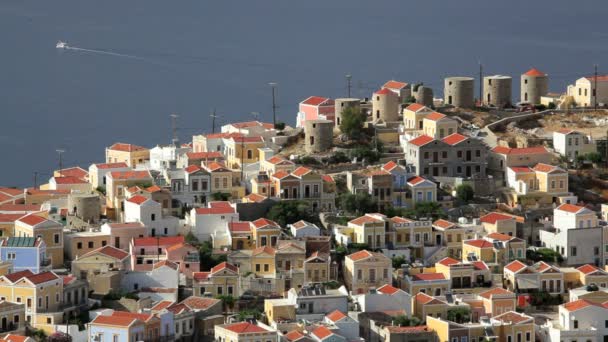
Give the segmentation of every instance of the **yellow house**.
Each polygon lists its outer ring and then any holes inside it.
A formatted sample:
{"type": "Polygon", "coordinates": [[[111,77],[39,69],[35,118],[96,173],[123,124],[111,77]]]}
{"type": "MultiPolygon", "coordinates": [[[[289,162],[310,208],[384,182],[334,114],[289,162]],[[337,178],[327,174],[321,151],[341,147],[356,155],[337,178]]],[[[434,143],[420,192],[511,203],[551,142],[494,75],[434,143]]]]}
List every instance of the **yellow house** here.
{"type": "Polygon", "coordinates": [[[99,232],[94,232],[87,231],[83,232],[68,233],[64,235],[65,241],[65,256],[70,260],[74,260],[81,256],[99,248],[108,245],[111,238],[110,234],[99,232]]]}
{"type": "Polygon", "coordinates": [[[600,287],[605,288],[608,283],[608,272],[590,264],[585,265],[581,266],[576,269],[579,274],[579,282],[583,285],[587,285],[594,284],[600,287]]]}
{"type": "Polygon", "coordinates": [[[488,214],[481,217],[480,221],[486,233],[498,233],[505,234],[511,236],[516,236],[516,230],[517,220],[514,216],[496,212],[493,212],[488,214]]]}
{"type": "Polygon", "coordinates": [[[29,214],[16,221],[15,226],[15,236],[20,237],[41,237],[46,245],[46,254],[51,260],[51,264],[53,268],[58,268],[63,266],[64,258],[64,249],[63,226],[58,222],[50,220],[37,214],[29,214]]]}
{"type": "Polygon", "coordinates": [[[53,272],[43,272],[35,274],[28,270],[25,270],[0,277],[0,300],[4,300],[12,302],[25,304],[25,320],[35,327],[63,323],[63,313],[62,309],[63,293],[63,280],[53,272]]]}
{"type": "Polygon", "coordinates": [[[77,258],[72,261],[72,272],[78,279],[89,279],[90,274],[99,274],[106,273],[113,270],[127,270],[130,265],[129,253],[115,247],[107,245],[108,246],[100,247],[77,258]]]}
{"type": "Polygon", "coordinates": [[[259,149],[265,146],[264,138],[260,136],[251,136],[247,137],[243,136],[238,137],[232,137],[223,140],[224,142],[224,154],[229,166],[234,169],[240,169],[242,164],[249,164],[259,162],[259,149]]]}
{"type": "Polygon", "coordinates": [[[291,301],[286,298],[280,298],[278,299],[268,299],[264,300],[264,312],[267,318],[269,323],[277,322],[282,321],[296,321],[296,306],[291,301]]]}
{"type": "Polygon", "coordinates": [[[507,342],[512,341],[527,342],[531,342],[535,340],[534,327],[534,318],[530,316],[512,311],[510,311],[490,319],[490,324],[474,323],[456,323],[444,319],[427,316],[426,323],[429,330],[434,331],[437,335],[437,342],[468,341],[485,341],[490,339],[497,342],[507,342]]]}
{"type": "Polygon", "coordinates": [[[507,312],[516,310],[516,294],[500,287],[497,287],[480,293],[477,295],[482,299],[484,310],[487,315],[491,317],[502,314],[507,312]]]}
{"type": "Polygon", "coordinates": [[[208,296],[214,297],[222,295],[226,295],[236,297],[241,295],[239,284],[239,268],[227,262],[223,262],[213,267],[209,272],[193,272],[193,289],[194,295],[199,297],[208,296]]]}
{"type": "Polygon", "coordinates": [[[483,261],[487,263],[497,263],[497,257],[495,254],[493,243],[484,239],[473,239],[463,241],[462,256],[462,261],[473,260],[478,260],[483,261]]]}
{"type": "Polygon", "coordinates": [[[260,171],[264,172],[268,175],[271,175],[279,171],[292,172],[295,168],[295,163],[281,156],[277,155],[270,157],[266,158],[265,155],[266,154],[265,149],[261,149],[260,154],[260,171]]]}
{"type": "Polygon", "coordinates": [[[305,284],[312,283],[323,283],[327,282],[331,279],[330,268],[331,259],[329,254],[315,251],[304,261],[304,272],[305,276],[304,280],[305,284]]]}
{"type": "Polygon", "coordinates": [[[538,190],[542,192],[553,194],[568,193],[568,173],[563,169],[557,166],[540,163],[533,167],[533,169],[536,173],[536,175],[538,182],[538,190]]]}
{"type": "Polygon", "coordinates": [[[210,173],[211,179],[211,193],[222,193],[229,194],[234,198],[242,198],[244,195],[244,187],[240,186],[240,179],[237,172],[230,169],[220,162],[210,162],[202,165],[204,169],[210,173]]]}
{"type": "Polygon", "coordinates": [[[423,292],[418,292],[416,295],[412,296],[412,312],[413,316],[418,317],[422,322],[426,320],[427,316],[441,318],[447,318],[447,312],[450,307],[448,303],[440,299],[431,296],[423,292]]]}
{"type": "Polygon", "coordinates": [[[251,222],[251,230],[253,233],[253,238],[257,247],[262,247],[266,246],[275,247],[277,246],[277,242],[281,234],[281,227],[275,222],[271,220],[264,218],[259,219],[251,222]]]}
{"type": "Polygon", "coordinates": [[[344,263],[344,277],[345,285],[350,289],[353,294],[360,294],[365,293],[371,288],[378,288],[383,285],[392,283],[392,260],[380,253],[372,252],[366,250],[362,250],[346,256],[344,263]]]}
{"type": "Polygon", "coordinates": [[[263,246],[265,247],[260,247],[253,250],[251,256],[251,269],[254,274],[258,277],[274,277],[276,272],[275,265],[275,260],[276,250],[268,246],[263,246]]]}
{"type": "Polygon", "coordinates": [[[0,238],[5,238],[12,237],[14,232],[15,225],[15,221],[22,217],[24,215],[22,214],[0,214],[0,238]]]}
{"type": "Polygon", "coordinates": [[[446,220],[441,219],[434,221],[432,226],[433,232],[436,236],[435,239],[443,244],[447,249],[447,256],[458,259],[462,258],[462,242],[464,234],[464,230],[460,227],[453,223],[446,220]]]}
{"type": "Polygon", "coordinates": [[[423,134],[433,137],[436,139],[442,139],[457,132],[458,124],[456,120],[450,118],[443,114],[436,112],[432,112],[424,117],[423,122],[423,134]]]}
{"type": "Polygon", "coordinates": [[[425,117],[433,112],[433,110],[423,105],[416,103],[414,103],[403,109],[403,113],[404,127],[409,130],[423,130],[423,121],[425,117]]]}
{"type": "Polygon", "coordinates": [[[140,146],[131,144],[121,143],[116,143],[106,149],[106,163],[118,163],[123,162],[127,164],[127,166],[134,168],[137,164],[141,164],[150,159],[150,152],[147,148],[140,146]]]}
{"type": "Polygon", "coordinates": [[[482,261],[476,261],[464,263],[450,257],[446,257],[436,263],[435,268],[436,272],[444,275],[444,277],[450,280],[451,284],[450,288],[455,293],[466,293],[475,292],[471,289],[485,287],[492,282],[492,275],[487,265],[482,261]]]}
{"type": "Polygon", "coordinates": [[[565,280],[564,273],[558,268],[541,261],[529,266],[517,260],[515,260],[504,267],[503,272],[503,276],[508,289],[520,293],[539,291],[543,291],[552,294],[563,294],[565,291],[565,280]]]}
{"type": "Polygon", "coordinates": [[[388,226],[388,222],[385,215],[380,214],[366,214],[366,215],[359,217],[348,222],[348,227],[352,229],[353,233],[352,243],[366,244],[370,249],[384,248],[386,243],[385,241],[386,229],[388,226]]]}
{"type": "Polygon", "coordinates": [[[145,170],[146,171],[115,171],[109,172],[106,176],[106,208],[108,216],[118,218],[120,218],[124,209],[124,199],[126,199],[127,192],[130,187],[137,186],[149,186],[153,185],[153,178],[149,171],[145,170]]]}
{"type": "Polygon", "coordinates": [[[486,235],[485,239],[493,243],[496,255],[497,262],[504,265],[516,259],[525,259],[527,246],[526,241],[522,239],[504,234],[498,233],[491,233],[486,235]]]}

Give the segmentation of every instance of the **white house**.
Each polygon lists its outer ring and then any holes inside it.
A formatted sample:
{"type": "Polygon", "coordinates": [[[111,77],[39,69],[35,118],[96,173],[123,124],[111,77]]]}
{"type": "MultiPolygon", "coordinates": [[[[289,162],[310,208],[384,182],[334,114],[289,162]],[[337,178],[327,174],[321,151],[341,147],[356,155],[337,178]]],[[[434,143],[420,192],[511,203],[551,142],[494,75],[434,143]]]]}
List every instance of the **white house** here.
{"type": "Polygon", "coordinates": [[[590,341],[599,342],[608,340],[608,305],[597,303],[582,299],[563,304],[559,306],[557,319],[553,321],[549,321],[540,327],[539,333],[543,342],[580,341],[590,341]]]}
{"type": "Polygon", "coordinates": [[[293,288],[288,291],[287,296],[288,302],[296,305],[296,315],[318,315],[320,320],[326,313],[336,310],[343,312],[348,312],[348,296],[346,288],[343,286],[339,289],[326,289],[320,285],[314,286],[304,286],[298,290],[293,288]]]}
{"type": "Polygon", "coordinates": [[[229,202],[216,201],[214,202],[209,202],[206,208],[193,208],[186,217],[186,222],[192,232],[199,241],[208,241],[216,231],[224,231],[227,223],[239,221],[239,215],[234,206],[229,202]]]}
{"type": "Polygon", "coordinates": [[[103,163],[91,164],[89,167],[89,181],[94,189],[101,186],[106,187],[106,175],[111,172],[118,171],[128,171],[132,169],[124,162],[120,162],[118,163],[103,163]]]}
{"type": "Polygon", "coordinates": [[[311,236],[321,236],[320,229],[316,224],[301,220],[292,224],[288,224],[288,228],[289,228],[291,232],[293,237],[300,238],[311,236]]]}
{"type": "Polygon", "coordinates": [[[48,184],[48,190],[68,190],[77,192],[84,193],[91,191],[91,184],[85,180],[72,176],[65,176],[63,177],[51,177],[48,184]]]}
{"type": "Polygon", "coordinates": [[[555,151],[571,160],[576,160],[577,156],[592,153],[597,151],[596,142],[589,136],[577,131],[566,128],[553,132],[553,144],[555,151]]]}
{"type": "Polygon", "coordinates": [[[172,216],[163,216],[161,204],[149,198],[139,195],[135,195],[126,200],[124,206],[124,222],[141,222],[147,229],[147,235],[150,236],[162,235],[169,236],[173,236],[177,234],[179,223],[179,218],[172,216]]]}
{"type": "Polygon", "coordinates": [[[602,228],[598,226],[597,217],[595,213],[587,208],[580,206],[569,204],[563,204],[554,209],[553,224],[553,229],[549,230],[540,230],[540,237],[542,246],[558,251],[562,256],[567,265],[580,265],[589,263],[599,265],[602,258],[602,228]]]}
{"type": "Polygon", "coordinates": [[[121,278],[121,289],[128,291],[133,291],[144,292],[152,297],[153,301],[167,300],[178,301],[177,291],[179,284],[179,267],[174,263],[166,260],[156,263],[151,271],[128,271],[124,272],[121,278]],[[173,293],[167,290],[175,290],[173,293]]]}
{"type": "Polygon", "coordinates": [[[180,156],[190,151],[192,149],[189,147],[177,147],[173,145],[161,146],[158,145],[150,150],[150,167],[152,170],[161,171],[168,169],[175,169],[177,160],[180,156]]]}
{"type": "Polygon", "coordinates": [[[181,203],[195,207],[205,205],[209,198],[211,191],[211,181],[209,172],[197,165],[191,165],[183,169],[173,170],[165,172],[165,177],[170,184],[172,199],[178,200],[181,203]]]}
{"type": "Polygon", "coordinates": [[[376,289],[364,294],[353,295],[353,299],[359,306],[361,312],[375,312],[393,310],[404,310],[409,318],[411,314],[411,295],[403,290],[394,287],[389,284],[386,284],[376,289]]]}
{"type": "Polygon", "coordinates": [[[336,333],[341,336],[345,337],[347,341],[355,341],[360,340],[359,335],[359,322],[350,317],[344,313],[338,310],[334,310],[334,311],[328,314],[324,318],[324,323],[336,326],[338,329],[334,331],[336,333]]]}
{"type": "Polygon", "coordinates": [[[221,133],[239,133],[247,137],[257,136],[261,136],[266,139],[273,137],[277,135],[277,131],[272,123],[265,123],[257,121],[251,121],[247,122],[243,122],[233,123],[227,124],[221,127],[221,133]]]}
{"type": "Polygon", "coordinates": [[[578,78],[575,84],[567,86],[567,94],[573,97],[577,105],[578,106],[587,107],[594,106],[596,93],[595,89],[595,85],[597,82],[597,100],[598,105],[602,103],[604,104],[608,103],[608,75],[598,75],[597,81],[594,76],[578,78]]]}

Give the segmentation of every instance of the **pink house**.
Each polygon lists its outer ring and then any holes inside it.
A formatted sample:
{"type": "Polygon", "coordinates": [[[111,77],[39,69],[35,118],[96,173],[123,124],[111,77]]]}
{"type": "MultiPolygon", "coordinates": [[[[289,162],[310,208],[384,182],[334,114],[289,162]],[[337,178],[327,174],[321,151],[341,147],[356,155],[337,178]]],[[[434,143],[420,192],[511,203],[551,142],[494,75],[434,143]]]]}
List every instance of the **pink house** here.
{"type": "Polygon", "coordinates": [[[130,241],[129,250],[131,257],[131,269],[137,271],[149,271],[153,269],[153,265],[159,261],[167,260],[167,249],[173,246],[184,243],[184,237],[182,236],[164,237],[159,236],[153,237],[136,238],[130,241]]]}
{"type": "Polygon", "coordinates": [[[192,279],[193,272],[200,272],[200,265],[199,252],[197,248],[187,243],[180,243],[166,248],[166,259],[175,263],[179,266],[180,273],[184,274],[188,279],[192,279]]]}
{"type": "Polygon", "coordinates": [[[304,127],[304,122],[308,120],[325,119],[333,121],[335,124],[335,104],[334,100],[325,97],[315,96],[311,96],[299,104],[299,110],[297,124],[298,127],[304,127]]]}
{"type": "Polygon", "coordinates": [[[105,223],[101,228],[101,232],[110,235],[110,245],[117,248],[127,251],[129,250],[131,241],[138,238],[142,238],[147,236],[147,229],[141,222],[131,222],[129,223],[105,223]]]}

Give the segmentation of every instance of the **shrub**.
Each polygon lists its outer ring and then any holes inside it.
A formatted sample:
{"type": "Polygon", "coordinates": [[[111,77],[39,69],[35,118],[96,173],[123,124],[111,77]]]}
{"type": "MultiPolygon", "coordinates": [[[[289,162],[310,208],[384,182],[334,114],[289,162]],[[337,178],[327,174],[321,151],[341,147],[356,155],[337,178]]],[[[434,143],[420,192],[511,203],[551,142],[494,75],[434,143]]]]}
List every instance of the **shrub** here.
{"type": "Polygon", "coordinates": [[[460,201],[464,202],[468,202],[474,198],[474,191],[472,187],[470,185],[466,184],[461,184],[456,187],[456,196],[460,201]]]}
{"type": "Polygon", "coordinates": [[[281,130],[285,129],[286,125],[284,122],[277,122],[274,127],[277,130],[281,130]]]}

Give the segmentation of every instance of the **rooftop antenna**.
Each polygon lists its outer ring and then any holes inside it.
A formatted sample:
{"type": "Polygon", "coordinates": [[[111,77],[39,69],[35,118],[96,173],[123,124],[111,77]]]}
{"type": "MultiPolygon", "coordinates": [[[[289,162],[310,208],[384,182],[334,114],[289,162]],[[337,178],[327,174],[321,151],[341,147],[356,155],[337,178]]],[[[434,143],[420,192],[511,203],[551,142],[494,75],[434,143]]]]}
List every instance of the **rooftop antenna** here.
{"type": "Polygon", "coordinates": [[[351,96],[351,83],[352,75],[350,74],[346,74],[348,75],[345,75],[347,83],[347,97],[350,98],[351,96]]]}
{"type": "Polygon", "coordinates": [[[215,133],[215,128],[216,118],[220,117],[216,114],[216,110],[215,107],[210,115],[210,116],[212,119],[212,133],[215,133]]]}
{"type": "Polygon", "coordinates": [[[177,135],[177,124],[176,126],[177,118],[180,116],[176,114],[170,114],[171,119],[172,133],[172,143],[176,148],[179,144],[179,143],[177,135]]]}
{"type": "Polygon", "coordinates": [[[598,108],[597,97],[597,90],[598,72],[598,64],[595,64],[594,67],[594,88],[592,92],[592,95],[594,99],[594,110],[596,110],[596,112],[598,108]]]}
{"type": "Polygon", "coordinates": [[[273,122],[273,127],[277,128],[276,127],[276,110],[278,107],[276,104],[276,89],[278,85],[276,82],[270,82],[269,84],[271,88],[272,92],[272,102],[273,122]]]}
{"type": "Polygon", "coordinates": [[[58,152],[59,162],[59,171],[61,171],[63,169],[62,154],[66,152],[65,151],[64,149],[56,149],[57,154],[58,152]]]}

